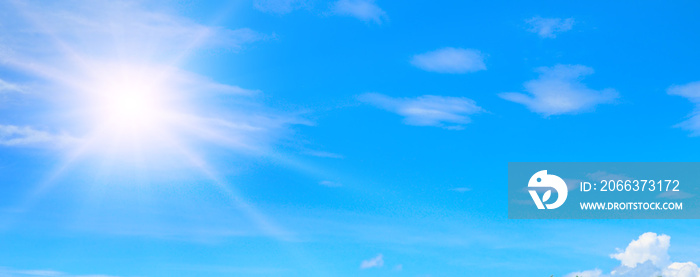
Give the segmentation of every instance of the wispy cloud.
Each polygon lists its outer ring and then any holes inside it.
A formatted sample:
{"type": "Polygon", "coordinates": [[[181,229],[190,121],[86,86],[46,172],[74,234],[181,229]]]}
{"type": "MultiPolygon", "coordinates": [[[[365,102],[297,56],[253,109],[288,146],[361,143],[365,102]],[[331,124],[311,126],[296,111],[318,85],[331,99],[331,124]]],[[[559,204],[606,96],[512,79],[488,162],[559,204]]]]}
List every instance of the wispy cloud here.
{"type": "Polygon", "coordinates": [[[671,95],[676,95],[681,96],[691,101],[695,106],[694,110],[688,117],[688,119],[675,126],[691,132],[691,136],[700,136],[700,81],[697,81],[682,85],[673,85],[667,89],[667,93],[671,95]]]}
{"type": "Polygon", "coordinates": [[[269,36],[247,28],[232,29],[203,25],[182,17],[150,8],[143,7],[134,2],[119,2],[98,0],[87,3],[41,3],[26,1],[19,1],[2,4],[2,23],[5,28],[0,37],[5,51],[0,51],[0,60],[11,64],[15,64],[30,59],[52,59],[57,51],[72,58],[103,56],[109,55],[124,58],[138,58],[150,61],[163,57],[171,62],[173,58],[182,58],[196,47],[213,47],[239,50],[246,44],[264,39],[269,36]]]}
{"type": "Polygon", "coordinates": [[[20,270],[2,267],[0,267],[0,276],[5,277],[40,277],[44,276],[65,277],[115,277],[117,276],[103,275],[98,274],[84,275],[78,275],[70,274],[58,271],[50,270],[20,270]]]}
{"type": "Polygon", "coordinates": [[[661,193],[656,197],[660,198],[675,199],[686,199],[694,197],[696,195],[682,191],[666,191],[661,193]]]}
{"type": "Polygon", "coordinates": [[[395,98],[380,94],[374,93],[368,93],[359,96],[359,100],[371,104],[380,108],[400,115],[404,117],[404,123],[409,125],[424,126],[433,126],[451,129],[463,129],[465,124],[471,121],[470,116],[484,111],[482,108],[476,105],[475,101],[462,97],[451,97],[427,95],[414,98],[395,98]]]}
{"type": "Polygon", "coordinates": [[[380,24],[389,19],[386,12],[377,5],[374,0],[340,0],[332,4],[332,12],[338,15],[349,16],[354,17],[366,22],[373,22],[377,24],[380,24]]]}
{"type": "Polygon", "coordinates": [[[471,188],[463,187],[458,187],[456,188],[452,188],[451,191],[453,191],[461,193],[467,192],[471,191],[471,188]]]}
{"type": "Polygon", "coordinates": [[[632,178],[623,174],[612,173],[603,171],[597,171],[595,172],[586,174],[587,180],[593,182],[597,182],[601,180],[634,180],[634,178],[632,178]]]}
{"type": "Polygon", "coordinates": [[[362,261],[360,267],[361,269],[365,269],[382,267],[384,264],[383,256],[382,254],[378,254],[377,256],[371,259],[362,261]]]}
{"type": "Polygon", "coordinates": [[[254,0],[254,7],[259,10],[265,12],[277,14],[286,14],[298,9],[306,6],[308,1],[306,0],[254,0]]]}
{"type": "Polygon", "coordinates": [[[329,152],[324,151],[320,151],[309,150],[304,152],[304,154],[305,154],[317,157],[326,158],[340,159],[344,158],[344,156],[340,154],[329,152]]]}
{"type": "Polygon", "coordinates": [[[593,269],[595,270],[590,270],[575,272],[570,273],[565,276],[566,277],[600,277],[602,274],[602,270],[598,269],[593,269]]]}
{"type": "Polygon", "coordinates": [[[79,140],[67,134],[58,134],[45,131],[37,130],[31,127],[27,126],[0,125],[0,145],[7,146],[64,146],[72,144],[79,140]]]}
{"type": "Polygon", "coordinates": [[[12,83],[10,83],[1,79],[0,80],[0,93],[5,92],[13,91],[16,92],[21,92],[22,90],[20,86],[12,83]]]}
{"type": "Polygon", "coordinates": [[[341,184],[336,182],[324,180],[324,181],[319,182],[320,185],[328,187],[340,187],[343,185],[341,184]]]}
{"type": "Polygon", "coordinates": [[[529,26],[528,31],[535,33],[543,38],[555,38],[556,34],[564,32],[571,30],[574,24],[574,18],[568,18],[564,19],[560,18],[543,18],[538,16],[526,20],[526,22],[529,26]]]}
{"type": "Polygon", "coordinates": [[[433,51],[413,56],[411,60],[411,64],[424,70],[433,72],[459,74],[472,72],[486,70],[486,66],[484,62],[484,56],[479,50],[447,47],[433,51]]]}
{"type": "Polygon", "coordinates": [[[585,277],[605,277],[609,276],[630,277],[651,277],[655,276],[676,277],[696,277],[700,276],[700,269],[694,262],[672,262],[668,253],[671,238],[667,235],[649,232],[641,235],[638,239],[634,240],[623,250],[618,250],[618,252],[609,256],[620,261],[621,265],[614,269],[609,274],[605,274],[599,269],[569,273],[566,277],[584,276],[585,277]]]}
{"type": "Polygon", "coordinates": [[[557,65],[552,67],[540,67],[535,70],[540,73],[539,78],[526,82],[524,86],[527,93],[516,93],[512,92],[499,94],[500,97],[506,100],[522,104],[532,111],[547,116],[552,115],[583,112],[591,110],[597,105],[612,102],[618,97],[618,93],[613,89],[608,88],[600,90],[591,89],[581,82],[584,76],[590,75],[594,72],[592,68],[580,65],[557,65]]]}

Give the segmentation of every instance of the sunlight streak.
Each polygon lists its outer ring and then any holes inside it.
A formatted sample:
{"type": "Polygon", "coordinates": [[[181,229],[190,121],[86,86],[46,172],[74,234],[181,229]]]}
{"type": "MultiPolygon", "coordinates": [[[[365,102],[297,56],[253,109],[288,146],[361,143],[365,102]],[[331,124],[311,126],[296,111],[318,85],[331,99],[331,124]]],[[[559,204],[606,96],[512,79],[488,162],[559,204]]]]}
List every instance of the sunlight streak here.
{"type": "MultiPolygon", "coordinates": [[[[15,34],[18,39],[13,55],[1,55],[0,60],[7,65],[41,77],[51,85],[48,93],[62,118],[55,118],[80,138],[69,149],[62,160],[32,192],[22,206],[31,206],[50,190],[71,169],[80,164],[106,163],[107,171],[110,167],[118,171],[120,167],[148,170],[148,166],[165,166],[169,164],[188,163],[202,173],[229,199],[230,203],[254,222],[267,235],[283,240],[291,240],[292,236],[243,199],[240,193],[221,178],[192,145],[207,145],[203,148],[223,147],[231,150],[254,153],[275,135],[272,131],[297,120],[229,106],[217,108],[199,99],[216,98],[217,92],[231,93],[228,97],[237,97],[243,89],[217,83],[177,67],[198,48],[220,38],[216,36],[235,34],[229,30],[201,25],[177,17],[140,10],[134,5],[104,1],[108,9],[99,5],[86,5],[73,7],[80,13],[74,15],[60,11],[49,11],[50,7],[16,1],[11,3],[17,11],[18,18],[33,26],[38,35],[22,41],[24,33],[15,34]],[[37,40],[47,43],[49,52],[26,46],[37,40]]],[[[230,4],[220,10],[214,21],[222,20],[234,5],[230,4]]],[[[225,38],[238,43],[237,39],[225,38]]],[[[241,41],[251,40],[244,37],[241,41]]]]}

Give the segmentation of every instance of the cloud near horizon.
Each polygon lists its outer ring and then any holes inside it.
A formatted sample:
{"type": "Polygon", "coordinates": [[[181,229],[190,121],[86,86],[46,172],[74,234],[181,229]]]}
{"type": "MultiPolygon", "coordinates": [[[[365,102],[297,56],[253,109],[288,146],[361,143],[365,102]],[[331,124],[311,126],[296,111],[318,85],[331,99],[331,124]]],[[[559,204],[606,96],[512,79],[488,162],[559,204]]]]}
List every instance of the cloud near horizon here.
{"type": "Polygon", "coordinates": [[[661,235],[651,232],[640,235],[638,239],[633,241],[623,250],[618,249],[618,253],[612,254],[609,256],[620,261],[621,265],[614,269],[608,274],[604,274],[602,270],[598,269],[569,273],[565,277],[655,277],[659,276],[670,277],[700,277],[700,269],[694,262],[672,262],[668,253],[670,245],[670,236],[662,234],[661,235]]]}
{"type": "Polygon", "coordinates": [[[602,104],[611,103],[620,96],[614,89],[608,88],[600,90],[591,89],[581,82],[584,76],[590,75],[594,73],[592,68],[581,65],[556,65],[552,67],[541,67],[536,69],[536,72],[541,73],[537,79],[526,82],[524,85],[526,93],[517,93],[513,92],[501,93],[498,95],[503,99],[524,105],[530,110],[536,113],[546,116],[564,114],[571,114],[584,112],[592,110],[598,105],[602,104]]]}
{"type": "Polygon", "coordinates": [[[65,277],[117,277],[115,276],[98,274],[78,275],[70,274],[58,271],[52,270],[21,270],[4,267],[0,267],[0,276],[5,277],[40,277],[44,276],[65,277]]]}
{"type": "Polygon", "coordinates": [[[477,106],[475,101],[462,97],[452,97],[428,95],[421,96],[414,98],[395,98],[380,94],[374,93],[366,93],[358,97],[360,101],[370,104],[382,109],[395,113],[404,117],[403,122],[408,125],[423,126],[433,126],[447,129],[460,130],[471,121],[469,115],[485,112],[481,107],[477,106]]]}
{"type": "Polygon", "coordinates": [[[543,38],[556,38],[556,34],[565,32],[571,30],[574,24],[574,19],[572,18],[560,19],[562,18],[543,18],[538,16],[526,20],[525,22],[529,25],[528,31],[534,33],[543,38]]]}
{"type": "Polygon", "coordinates": [[[437,50],[415,55],[411,60],[411,64],[423,70],[440,73],[461,74],[479,71],[486,70],[486,66],[484,62],[484,56],[479,50],[446,47],[437,50]]]}

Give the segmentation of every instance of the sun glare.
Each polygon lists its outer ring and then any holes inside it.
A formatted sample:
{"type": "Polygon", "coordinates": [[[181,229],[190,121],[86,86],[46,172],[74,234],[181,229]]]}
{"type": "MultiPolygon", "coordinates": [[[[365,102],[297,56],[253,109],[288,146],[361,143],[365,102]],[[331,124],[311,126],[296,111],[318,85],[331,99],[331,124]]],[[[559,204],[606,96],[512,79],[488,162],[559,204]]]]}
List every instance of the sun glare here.
{"type": "Polygon", "coordinates": [[[91,139],[94,144],[109,148],[108,151],[119,151],[131,149],[137,146],[141,149],[157,146],[158,140],[170,134],[170,130],[173,117],[177,114],[176,104],[173,100],[173,95],[177,93],[177,89],[168,85],[166,72],[148,67],[123,64],[92,72],[93,80],[87,89],[86,106],[90,108],[87,116],[93,133],[91,139]]]}
{"type": "Polygon", "coordinates": [[[104,88],[105,92],[101,101],[102,111],[101,120],[115,128],[124,131],[143,131],[139,126],[149,125],[156,122],[161,115],[162,109],[158,100],[159,88],[153,85],[138,79],[125,79],[119,83],[109,84],[104,88]]]}

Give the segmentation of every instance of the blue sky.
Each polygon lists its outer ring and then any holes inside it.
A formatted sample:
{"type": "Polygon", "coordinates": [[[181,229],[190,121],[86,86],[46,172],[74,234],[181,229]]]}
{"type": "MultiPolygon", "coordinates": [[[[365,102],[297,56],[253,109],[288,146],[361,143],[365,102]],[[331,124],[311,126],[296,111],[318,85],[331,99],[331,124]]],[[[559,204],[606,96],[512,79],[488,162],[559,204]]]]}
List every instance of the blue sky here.
{"type": "Polygon", "coordinates": [[[507,220],[507,163],[519,161],[694,161],[698,149],[700,89],[697,3],[637,1],[564,3],[560,1],[520,3],[503,2],[342,0],[328,2],[309,0],[210,1],[203,3],[164,0],[112,3],[108,1],[0,2],[0,268],[0,276],[542,276],[576,274],[587,276],[700,276],[698,223],[691,220],[507,220]]]}

